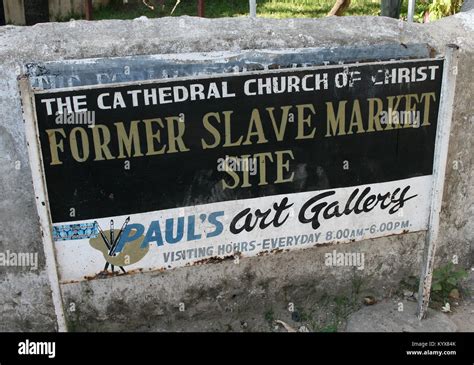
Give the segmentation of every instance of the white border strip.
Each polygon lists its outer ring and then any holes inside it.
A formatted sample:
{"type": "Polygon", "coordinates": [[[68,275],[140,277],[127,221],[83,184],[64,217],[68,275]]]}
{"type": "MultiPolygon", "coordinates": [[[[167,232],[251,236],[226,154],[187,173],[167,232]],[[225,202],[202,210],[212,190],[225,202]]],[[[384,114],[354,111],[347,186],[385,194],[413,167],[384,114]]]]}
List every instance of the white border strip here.
{"type": "Polygon", "coordinates": [[[47,198],[43,167],[39,146],[37,126],[33,101],[32,100],[33,94],[29,85],[29,81],[26,76],[22,76],[19,80],[19,85],[22,103],[23,117],[25,125],[25,131],[27,143],[37,210],[38,213],[46,262],[46,269],[50,283],[52,294],[52,298],[57,319],[58,332],[67,332],[67,328],[58,276],[54,246],[51,231],[52,224],[49,212],[49,203],[47,198]]]}
{"type": "Polygon", "coordinates": [[[431,203],[428,232],[426,238],[423,255],[423,262],[422,266],[419,286],[417,315],[420,320],[424,318],[429,304],[433,270],[437,242],[439,233],[440,215],[442,204],[446,170],[454,100],[458,59],[458,47],[455,45],[447,45],[446,47],[441,88],[440,101],[438,116],[433,167],[433,184],[431,192],[431,203]]]}

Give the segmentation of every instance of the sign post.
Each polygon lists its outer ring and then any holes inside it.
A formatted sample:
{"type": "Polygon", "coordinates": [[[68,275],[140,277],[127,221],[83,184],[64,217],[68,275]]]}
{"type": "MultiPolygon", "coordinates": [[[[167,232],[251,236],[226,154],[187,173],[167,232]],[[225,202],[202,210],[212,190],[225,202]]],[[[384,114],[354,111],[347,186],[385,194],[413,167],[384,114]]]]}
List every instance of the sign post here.
{"type": "Polygon", "coordinates": [[[249,0],[249,13],[250,17],[256,18],[256,9],[257,5],[256,4],[256,0],[249,0]]]}
{"type": "Polygon", "coordinates": [[[407,21],[409,22],[413,22],[414,18],[415,6],[416,0],[409,0],[408,3],[408,8],[407,21]]]}
{"type": "Polygon", "coordinates": [[[417,315],[420,320],[425,317],[429,302],[436,247],[439,233],[439,228],[447,160],[452,118],[458,59],[458,46],[449,44],[446,48],[445,60],[443,70],[441,95],[440,100],[434,156],[433,171],[433,177],[430,201],[431,201],[429,223],[423,257],[423,264],[420,279],[418,302],[418,311],[417,315]]]}
{"type": "Polygon", "coordinates": [[[33,97],[33,93],[30,86],[29,79],[25,76],[21,76],[19,80],[19,85],[22,101],[23,116],[25,123],[25,131],[27,143],[35,195],[35,200],[39,218],[40,228],[42,235],[46,264],[46,269],[51,288],[53,303],[55,310],[59,332],[66,332],[67,328],[61,292],[59,283],[59,279],[55,248],[51,230],[52,224],[49,208],[48,196],[45,184],[43,163],[39,145],[37,124],[35,122],[35,114],[33,97]]]}
{"type": "Polygon", "coordinates": [[[197,7],[198,16],[201,17],[205,17],[205,0],[198,0],[197,7]]]}

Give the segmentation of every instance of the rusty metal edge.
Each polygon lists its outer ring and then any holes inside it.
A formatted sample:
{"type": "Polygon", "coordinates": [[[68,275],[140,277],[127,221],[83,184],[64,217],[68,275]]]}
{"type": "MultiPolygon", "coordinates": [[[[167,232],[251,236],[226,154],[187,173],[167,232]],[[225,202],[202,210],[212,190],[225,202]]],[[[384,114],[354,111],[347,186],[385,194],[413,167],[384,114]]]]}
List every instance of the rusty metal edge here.
{"type": "Polygon", "coordinates": [[[450,44],[446,46],[438,117],[433,166],[433,178],[431,194],[431,203],[429,219],[429,225],[424,248],[418,295],[418,299],[417,316],[419,320],[425,318],[429,303],[436,248],[439,234],[440,216],[442,205],[446,168],[448,153],[450,132],[451,128],[456,80],[458,59],[458,46],[450,44]]]}
{"type": "Polygon", "coordinates": [[[35,107],[33,98],[33,94],[27,77],[23,75],[18,78],[22,107],[23,121],[25,124],[25,131],[29,158],[35,195],[35,201],[38,214],[46,263],[46,269],[51,289],[51,293],[57,321],[57,328],[59,332],[67,332],[67,325],[66,323],[58,273],[57,263],[51,229],[52,225],[47,192],[44,177],[43,165],[42,161],[38,136],[35,107]]]}

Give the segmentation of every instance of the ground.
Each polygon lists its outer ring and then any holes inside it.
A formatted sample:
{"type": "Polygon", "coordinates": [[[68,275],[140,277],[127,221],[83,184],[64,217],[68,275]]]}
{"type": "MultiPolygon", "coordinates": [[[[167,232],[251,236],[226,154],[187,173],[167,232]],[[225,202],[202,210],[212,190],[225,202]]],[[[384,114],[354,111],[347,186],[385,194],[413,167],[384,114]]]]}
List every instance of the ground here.
{"type": "Polygon", "coordinates": [[[405,298],[390,298],[372,306],[368,306],[350,315],[347,321],[346,332],[454,332],[474,332],[474,268],[471,269],[469,278],[464,285],[463,296],[459,301],[452,303],[451,312],[444,313],[441,311],[433,309],[429,309],[425,320],[420,322],[415,315],[417,304],[415,300],[409,300],[405,298]],[[399,303],[403,303],[403,311],[398,311],[399,303]]]}
{"type": "Polygon", "coordinates": [[[425,319],[420,322],[416,316],[417,304],[415,296],[407,298],[406,291],[400,290],[397,295],[381,299],[368,296],[355,287],[350,295],[338,297],[323,297],[316,303],[303,303],[292,311],[287,308],[268,307],[263,313],[261,318],[248,318],[239,321],[237,317],[230,321],[227,327],[219,329],[225,331],[242,331],[303,332],[309,331],[322,332],[334,332],[338,331],[347,332],[474,332],[474,268],[472,268],[467,279],[463,283],[461,290],[462,296],[458,301],[452,301],[451,312],[442,312],[435,303],[431,303],[425,319]],[[372,300],[376,301],[374,305],[365,305],[372,300]]]}
{"type": "Polygon", "coordinates": [[[244,311],[239,310],[238,306],[227,305],[224,309],[219,303],[217,310],[226,312],[225,320],[216,320],[207,317],[195,318],[190,322],[185,315],[176,317],[167,324],[167,328],[162,326],[143,328],[144,331],[172,331],[176,330],[195,331],[244,332],[474,332],[474,269],[470,269],[470,277],[463,281],[461,288],[461,298],[457,301],[452,301],[451,312],[445,313],[438,308],[437,303],[431,303],[424,321],[419,321],[416,315],[417,303],[415,296],[407,297],[406,291],[401,288],[394,295],[384,298],[370,296],[370,288],[365,288],[363,282],[354,282],[351,291],[339,296],[324,295],[315,302],[313,298],[308,297],[306,302],[296,303],[289,303],[257,301],[244,311]],[[403,310],[399,310],[401,303],[403,310]]]}

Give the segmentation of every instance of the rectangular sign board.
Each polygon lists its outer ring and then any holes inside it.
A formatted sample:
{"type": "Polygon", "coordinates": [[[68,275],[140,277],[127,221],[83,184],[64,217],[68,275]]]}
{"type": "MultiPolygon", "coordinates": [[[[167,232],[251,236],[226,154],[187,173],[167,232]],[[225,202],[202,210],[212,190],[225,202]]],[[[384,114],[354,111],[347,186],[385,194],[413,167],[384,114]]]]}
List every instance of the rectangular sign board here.
{"type": "Polygon", "coordinates": [[[228,258],[243,257],[328,244],[354,241],[427,229],[443,60],[421,59],[249,72],[34,91],[36,125],[61,282],[83,279],[100,273],[106,262],[128,272],[165,269],[228,258]]]}

